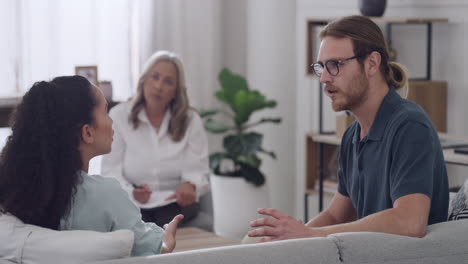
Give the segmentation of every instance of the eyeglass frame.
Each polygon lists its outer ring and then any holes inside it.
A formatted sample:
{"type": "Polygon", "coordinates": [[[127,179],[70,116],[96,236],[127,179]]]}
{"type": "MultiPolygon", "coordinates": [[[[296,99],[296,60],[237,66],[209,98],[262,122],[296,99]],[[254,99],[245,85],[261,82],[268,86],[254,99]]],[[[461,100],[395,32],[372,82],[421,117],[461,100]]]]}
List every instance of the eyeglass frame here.
{"type": "Polygon", "coordinates": [[[339,60],[332,60],[334,59],[328,60],[324,63],[319,62],[311,64],[312,69],[317,76],[320,77],[323,73],[323,69],[324,71],[326,67],[326,69],[330,75],[335,77],[336,76],[339,74],[340,70],[340,64],[341,66],[343,62],[362,57],[363,56],[358,55],[354,55],[354,56],[347,58],[339,60]],[[336,74],[332,74],[329,69],[328,64],[331,62],[336,63],[337,72],[336,74]],[[322,73],[318,74],[315,68],[316,65],[321,67],[322,69],[322,73]]]}

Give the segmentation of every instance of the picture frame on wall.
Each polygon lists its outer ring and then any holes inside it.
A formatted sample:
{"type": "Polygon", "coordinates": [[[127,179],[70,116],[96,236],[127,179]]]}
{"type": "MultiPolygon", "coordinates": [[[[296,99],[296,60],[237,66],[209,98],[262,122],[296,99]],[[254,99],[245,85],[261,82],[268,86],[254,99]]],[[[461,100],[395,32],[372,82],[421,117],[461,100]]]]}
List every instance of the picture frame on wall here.
{"type": "Polygon", "coordinates": [[[82,76],[86,78],[92,83],[95,85],[99,85],[98,78],[98,70],[97,66],[93,65],[91,66],[76,66],[75,69],[75,74],[78,75],[82,76]]]}
{"type": "Polygon", "coordinates": [[[102,80],[104,81],[99,81],[99,86],[98,86],[101,90],[103,92],[104,96],[108,102],[112,102],[113,93],[112,82],[110,81],[102,80]]]}

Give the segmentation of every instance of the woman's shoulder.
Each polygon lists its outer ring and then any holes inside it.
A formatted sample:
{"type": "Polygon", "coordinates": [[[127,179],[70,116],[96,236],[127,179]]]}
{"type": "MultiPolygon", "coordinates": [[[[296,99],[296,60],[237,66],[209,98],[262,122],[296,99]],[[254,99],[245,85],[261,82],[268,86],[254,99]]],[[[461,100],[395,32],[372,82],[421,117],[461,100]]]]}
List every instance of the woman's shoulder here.
{"type": "Polygon", "coordinates": [[[198,112],[194,109],[190,109],[187,114],[188,114],[188,124],[185,136],[185,138],[191,138],[192,141],[194,136],[199,139],[200,139],[201,136],[202,138],[206,137],[206,134],[203,122],[198,112]]]}
{"type": "Polygon", "coordinates": [[[115,106],[110,109],[109,114],[112,119],[117,126],[123,125],[124,124],[128,124],[128,118],[131,112],[132,104],[133,106],[132,101],[128,101],[126,102],[122,102],[115,106]]]}
{"type": "Polygon", "coordinates": [[[117,114],[119,115],[124,114],[128,115],[130,113],[132,105],[132,101],[130,99],[129,101],[123,102],[120,103],[111,108],[109,112],[111,113],[109,114],[117,114]]]}
{"type": "Polygon", "coordinates": [[[74,197],[73,209],[75,217],[81,218],[84,214],[88,214],[89,210],[100,210],[103,208],[115,207],[113,206],[124,197],[128,198],[127,194],[122,192],[119,182],[112,178],[108,178],[97,175],[89,175],[85,172],[81,172],[82,180],[81,184],[78,185],[74,197]]]}
{"type": "Polygon", "coordinates": [[[109,177],[105,177],[98,175],[85,175],[83,178],[83,187],[87,193],[96,193],[100,195],[101,195],[108,192],[111,193],[121,190],[121,188],[120,184],[116,179],[109,177]]]}
{"type": "Polygon", "coordinates": [[[194,122],[198,123],[202,123],[201,118],[197,110],[193,108],[190,108],[187,113],[188,118],[190,123],[194,123],[194,122]]]}

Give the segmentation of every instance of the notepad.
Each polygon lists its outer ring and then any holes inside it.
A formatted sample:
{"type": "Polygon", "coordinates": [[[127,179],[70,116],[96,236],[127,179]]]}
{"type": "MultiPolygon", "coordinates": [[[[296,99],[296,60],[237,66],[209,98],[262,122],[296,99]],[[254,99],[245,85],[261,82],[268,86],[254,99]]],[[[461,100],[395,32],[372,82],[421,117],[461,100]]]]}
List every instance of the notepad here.
{"type": "Polygon", "coordinates": [[[150,198],[147,203],[143,204],[140,203],[134,199],[133,195],[128,196],[130,197],[130,198],[138,207],[147,209],[148,208],[160,207],[176,202],[176,199],[165,200],[168,199],[166,198],[174,194],[174,191],[170,191],[166,190],[164,191],[153,191],[151,194],[150,198]]]}

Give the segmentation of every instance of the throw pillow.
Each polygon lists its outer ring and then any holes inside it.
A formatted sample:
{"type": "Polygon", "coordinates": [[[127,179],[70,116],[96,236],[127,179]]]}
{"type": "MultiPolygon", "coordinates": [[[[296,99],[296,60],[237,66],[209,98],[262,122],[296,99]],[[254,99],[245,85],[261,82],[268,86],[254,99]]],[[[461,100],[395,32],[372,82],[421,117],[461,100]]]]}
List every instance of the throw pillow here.
{"type": "MultiPolygon", "coordinates": [[[[120,230],[106,233],[102,232],[80,230],[64,231],[58,231],[22,223],[19,219],[11,215],[2,215],[0,218],[0,231],[6,226],[13,227],[9,233],[9,242],[16,246],[10,256],[14,255],[16,262],[25,264],[46,263],[84,263],[105,260],[117,259],[130,256],[134,238],[133,232],[129,230],[120,230]]],[[[7,234],[0,233],[0,237],[7,234]]]]}
{"type": "Polygon", "coordinates": [[[451,220],[468,219],[468,181],[467,179],[455,196],[450,205],[449,212],[449,220],[451,220]]]}

